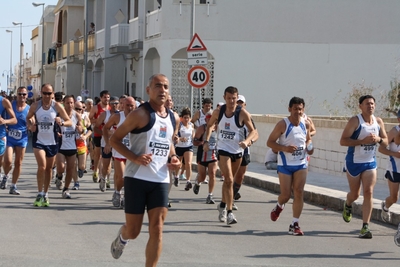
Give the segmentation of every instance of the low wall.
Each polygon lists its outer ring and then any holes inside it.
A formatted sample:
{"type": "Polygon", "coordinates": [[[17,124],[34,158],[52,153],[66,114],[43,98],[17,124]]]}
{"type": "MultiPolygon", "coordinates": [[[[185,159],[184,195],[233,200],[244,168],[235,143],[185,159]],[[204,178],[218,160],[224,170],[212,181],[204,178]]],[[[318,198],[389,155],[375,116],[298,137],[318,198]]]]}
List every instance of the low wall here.
{"type": "MultiPolygon", "coordinates": [[[[338,176],[346,176],[343,172],[343,164],[347,148],[339,145],[339,143],[342,132],[347,122],[342,120],[334,120],[314,118],[310,116],[313,120],[317,131],[316,135],[312,139],[313,141],[314,151],[309,164],[310,171],[328,174],[338,176]]],[[[260,115],[256,115],[252,115],[259,133],[259,138],[257,142],[251,146],[251,160],[257,162],[264,163],[265,155],[268,149],[266,145],[267,140],[276,123],[282,119],[282,116],[260,115]]],[[[378,179],[384,179],[384,175],[388,162],[388,156],[382,154],[377,151],[378,179]]],[[[391,123],[386,123],[385,126],[387,131],[397,124],[391,123]]]]}

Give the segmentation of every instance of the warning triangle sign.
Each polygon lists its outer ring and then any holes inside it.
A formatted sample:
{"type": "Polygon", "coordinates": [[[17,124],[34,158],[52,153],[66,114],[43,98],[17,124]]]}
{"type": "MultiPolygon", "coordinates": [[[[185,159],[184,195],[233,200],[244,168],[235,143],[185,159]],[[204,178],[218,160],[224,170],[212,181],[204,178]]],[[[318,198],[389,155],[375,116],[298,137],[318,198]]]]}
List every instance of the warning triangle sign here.
{"type": "Polygon", "coordinates": [[[207,49],[206,47],[200,38],[197,33],[195,33],[188,47],[187,48],[187,52],[194,51],[206,51],[207,49]]]}

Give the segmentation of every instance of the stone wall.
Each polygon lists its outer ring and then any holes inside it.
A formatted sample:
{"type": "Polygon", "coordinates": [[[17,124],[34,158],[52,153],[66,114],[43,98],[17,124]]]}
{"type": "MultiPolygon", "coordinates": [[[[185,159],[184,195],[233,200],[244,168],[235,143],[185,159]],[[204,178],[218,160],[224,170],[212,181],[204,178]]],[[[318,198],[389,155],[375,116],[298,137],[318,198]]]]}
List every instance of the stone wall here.
{"type": "MultiPolygon", "coordinates": [[[[340,120],[332,120],[328,119],[314,118],[311,116],[316,127],[317,131],[316,135],[312,138],[314,147],[314,153],[311,157],[309,167],[310,171],[322,173],[339,176],[344,176],[343,169],[343,164],[347,147],[340,146],[339,142],[343,130],[348,121],[340,120]]],[[[275,126],[277,122],[283,118],[283,116],[276,116],[256,115],[252,115],[259,133],[259,138],[257,142],[251,146],[251,160],[257,162],[264,163],[265,155],[268,148],[266,144],[269,135],[275,126]]],[[[378,152],[377,151],[378,175],[378,179],[384,179],[384,175],[388,162],[388,157],[378,152]]],[[[385,126],[387,131],[397,124],[390,123],[386,123],[385,126]]]]}

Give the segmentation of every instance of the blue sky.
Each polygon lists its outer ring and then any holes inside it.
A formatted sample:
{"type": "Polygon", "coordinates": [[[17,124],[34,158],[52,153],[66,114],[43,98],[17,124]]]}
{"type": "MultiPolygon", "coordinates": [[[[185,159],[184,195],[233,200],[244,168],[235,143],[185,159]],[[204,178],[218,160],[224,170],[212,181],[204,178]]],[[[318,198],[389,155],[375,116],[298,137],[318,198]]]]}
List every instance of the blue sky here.
{"type": "Polygon", "coordinates": [[[13,31],[12,36],[12,69],[19,61],[20,48],[19,44],[20,40],[20,26],[13,26],[12,21],[22,22],[22,41],[24,45],[24,57],[27,52],[30,57],[32,53],[31,37],[32,30],[40,24],[42,13],[42,6],[36,7],[32,6],[32,2],[45,3],[45,6],[50,5],[56,5],[58,1],[56,0],[33,1],[27,0],[3,0],[5,4],[0,12],[0,37],[2,41],[2,47],[0,55],[0,70],[4,77],[0,76],[1,90],[6,90],[7,86],[7,76],[10,68],[11,34],[6,32],[7,29],[13,31]]]}

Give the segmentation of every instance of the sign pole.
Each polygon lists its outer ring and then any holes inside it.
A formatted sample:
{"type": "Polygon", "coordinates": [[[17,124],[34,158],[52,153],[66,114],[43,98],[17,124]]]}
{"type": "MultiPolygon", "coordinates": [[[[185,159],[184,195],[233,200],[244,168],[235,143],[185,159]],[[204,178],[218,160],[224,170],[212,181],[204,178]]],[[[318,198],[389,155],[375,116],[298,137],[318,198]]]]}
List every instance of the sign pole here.
{"type": "MultiPolygon", "coordinates": [[[[191,24],[190,41],[192,39],[195,32],[195,0],[192,0],[191,3],[192,7],[191,5],[191,24]]],[[[194,107],[193,103],[194,99],[193,94],[193,86],[190,86],[190,90],[189,94],[190,98],[189,100],[190,102],[188,106],[189,106],[191,111],[192,115],[194,114],[193,111],[193,107],[194,107]]],[[[190,70],[190,65],[189,68],[190,70]]]]}

